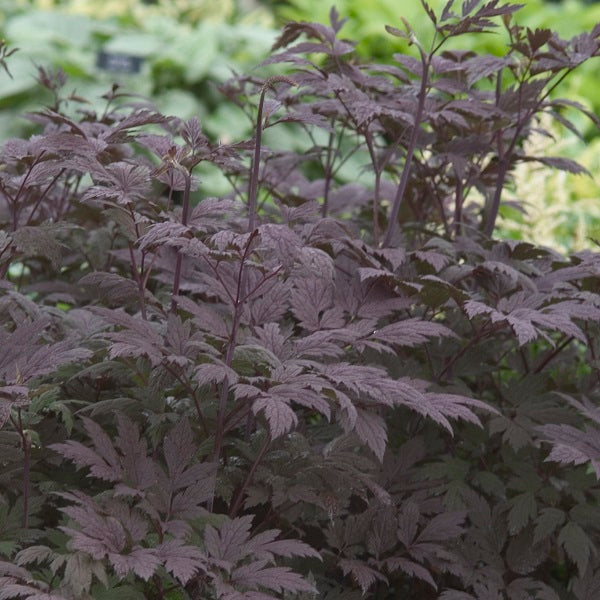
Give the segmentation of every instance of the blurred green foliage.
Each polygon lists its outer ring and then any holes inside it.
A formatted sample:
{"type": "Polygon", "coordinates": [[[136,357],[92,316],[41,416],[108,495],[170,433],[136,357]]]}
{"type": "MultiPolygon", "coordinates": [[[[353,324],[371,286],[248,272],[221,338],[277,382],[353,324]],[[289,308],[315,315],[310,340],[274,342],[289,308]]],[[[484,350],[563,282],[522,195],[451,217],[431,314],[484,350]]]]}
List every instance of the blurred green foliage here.
{"type": "Polygon", "coordinates": [[[505,202],[501,208],[498,230],[500,236],[528,241],[566,253],[589,249],[598,249],[595,240],[600,240],[600,136],[587,141],[583,141],[554,127],[556,137],[551,139],[535,134],[529,139],[527,151],[538,155],[554,154],[574,158],[589,170],[593,177],[572,174],[533,163],[521,163],[514,172],[512,186],[505,195],[505,202]]]}
{"type": "Polygon", "coordinates": [[[229,78],[233,72],[247,72],[258,64],[267,54],[276,34],[270,24],[272,20],[265,8],[255,7],[243,12],[234,0],[161,0],[147,5],[138,0],[0,0],[0,32],[11,46],[21,48],[11,59],[10,70],[13,77],[0,88],[0,139],[22,133],[27,123],[22,117],[25,111],[39,108],[41,91],[36,82],[36,65],[61,67],[68,76],[68,87],[87,99],[100,98],[115,81],[126,90],[150,97],[160,110],[184,119],[194,116],[210,120],[214,136],[229,134],[238,126],[247,129],[246,121],[241,114],[236,117],[240,123],[232,122],[232,110],[222,114],[220,96],[215,85],[229,78]],[[99,51],[143,58],[141,72],[128,74],[102,70],[97,65],[99,51]]]}
{"type": "MultiPolygon", "coordinates": [[[[107,102],[101,98],[116,82],[126,92],[132,92],[150,99],[161,112],[184,119],[198,117],[215,140],[242,139],[250,135],[251,125],[244,113],[229,102],[223,102],[217,87],[234,73],[249,73],[266,57],[276,36],[271,13],[264,5],[241,0],[157,0],[152,2],[140,0],[0,0],[0,34],[10,46],[19,48],[10,61],[11,79],[5,78],[0,89],[0,140],[15,136],[24,136],[35,131],[35,126],[24,117],[27,112],[38,110],[41,104],[49,100],[37,82],[37,67],[61,67],[68,77],[67,90],[93,103],[88,108],[103,110],[107,102]],[[142,58],[139,73],[107,71],[98,67],[98,53],[102,52],[142,58]]],[[[202,173],[205,189],[215,194],[220,193],[226,184],[215,170],[202,173]]],[[[82,108],[78,103],[73,103],[73,111],[82,108]]],[[[270,73],[263,68],[261,75],[270,73]]]]}

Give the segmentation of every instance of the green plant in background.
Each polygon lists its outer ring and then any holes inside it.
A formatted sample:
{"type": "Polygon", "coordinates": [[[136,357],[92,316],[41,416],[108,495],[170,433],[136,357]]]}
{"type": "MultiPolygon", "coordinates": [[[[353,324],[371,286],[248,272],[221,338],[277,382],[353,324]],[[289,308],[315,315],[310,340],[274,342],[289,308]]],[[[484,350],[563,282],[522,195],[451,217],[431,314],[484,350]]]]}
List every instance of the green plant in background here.
{"type": "Polygon", "coordinates": [[[193,24],[203,21],[210,20],[223,21],[244,20],[250,16],[250,20],[262,19],[267,25],[273,21],[270,11],[259,3],[235,0],[222,0],[218,2],[210,0],[54,0],[15,0],[6,6],[20,9],[47,10],[57,9],[68,13],[84,15],[99,19],[116,17],[123,21],[133,22],[139,25],[146,18],[157,15],[170,17],[182,22],[193,24]]]}
{"type": "MultiPolygon", "coordinates": [[[[51,101],[36,80],[37,66],[62,68],[69,79],[69,90],[93,103],[87,109],[104,110],[106,100],[101,97],[115,81],[124,90],[150,98],[155,106],[165,114],[174,114],[183,119],[199,117],[214,140],[225,140],[232,129],[250,135],[251,127],[245,115],[234,106],[224,103],[217,87],[235,72],[249,71],[264,59],[275,37],[269,12],[259,5],[231,0],[216,2],[209,0],[160,0],[151,3],[138,0],[108,1],[52,0],[0,0],[0,34],[14,47],[22,48],[11,62],[12,78],[4,82],[0,92],[0,139],[33,133],[35,127],[23,116],[26,112],[36,110],[41,100],[51,101]],[[98,54],[102,51],[118,57],[130,57],[139,63],[139,71],[132,73],[101,69],[98,65],[98,54]]],[[[216,194],[223,190],[223,178],[213,170],[202,174],[206,187],[216,194]]],[[[81,108],[76,102],[71,109],[81,108]]]]}
{"type": "MultiPolygon", "coordinates": [[[[521,208],[527,211],[511,209],[510,205],[503,206],[500,225],[503,234],[520,239],[524,238],[563,251],[572,251],[593,247],[592,238],[597,238],[600,225],[600,166],[597,158],[600,142],[597,137],[598,131],[590,122],[581,121],[577,123],[583,133],[585,140],[580,139],[569,131],[556,125],[552,129],[555,140],[535,136],[529,144],[544,150],[559,144],[561,153],[579,161],[591,173],[592,177],[578,176],[563,172],[557,173],[543,166],[524,163],[515,170],[512,191],[513,198],[525,201],[521,208]]],[[[389,60],[391,48],[406,50],[406,42],[386,36],[384,25],[398,20],[398,3],[394,0],[373,0],[366,11],[362,0],[340,0],[335,4],[341,14],[350,17],[343,30],[346,37],[359,40],[356,52],[369,59],[389,60]]],[[[552,3],[542,0],[527,0],[520,12],[520,24],[531,29],[549,28],[567,37],[576,35],[578,31],[590,29],[600,21],[600,5],[579,0],[570,0],[552,3]]],[[[600,111],[600,96],[596,92],[600,68],[597,64],[589,63],[564,82],[561,94],[584,105],[597,115],[600,111]]],[[[289,20],[304,20],[327,21],[329,5],[316,0],[288,0],[270,2],[279,23],[289,20]]],[[[461,43],[464,50],[483,51],[498,55],[504,51],[505,35],[497,32],[493,35],[474,34],[462,37],[461,43]]],[[[422,7],[420,1],[402,4],[401,13],[414,27],[417,37],[426,44],[429,40],[428,23],[422,19],[422,7]]],[[[447,0],[431,0],[430,6],[440,12],[447,0]]]]}
{"type": "Polygon", "coordinates": [[[76,14],[81,14],[96,18],[106,18],[117,17],[123,20],[129,20],[139,23],[146,17],[158,14],[162,16],[168,15],[177,19],[196,22],[211,18],[220,20],[232,18],[236,12],[236,0],[224,0],[217,3],[210,0],[107,0],[103,2],[96,0],[29,0],[26,4],[38,9],[57,9],[76,14]]]}
{"type": "MultiPolygon", "coordinates": [[[[600,182],[597,175],[593,177],[578,176],[564,171],[557,171],[543,165],[524,162],[516,166],[513,173],[513,185],[506,195],[507,202],[500,210],[499,230],[502,236],[528,241],[539,245],[553,248],[563,252],[573,252],[593,247],[593,240],[600,237],[600,182]]],[[[557,127],[549,125],[550,131],[554,131],[557,137],[553,139],[534,132],[524,147],[527,154],[543,156],[553,152],[575,158],[592,173],[600,174],[600,137],[587,143],[563,132],[559,132],[557,127]]]]}
{"type": "Polygon", "coordinates": [[[41,1],[17,2],[4,0],[0,5],[0,11],[5,15],[1,27],[3,36],[11,45],[23,48],[11,64],[13,79],[0,89],[0,106],[5,110],[0,123],[0,138],[4,139],[26,129],[26,121],[14,117],[38,105],[40,90],[35,81],[36,65],[61,67],[69,77],[70,86],[80,95],[92,99],[100,97],[114,80],[128,90],[150,97],[161,111],[185,118],[210,115],[210,131],[217,139],[223,130],[222,124],[238,118],[240,127],[247,128],[246,122],[235,111],[222,109],[219,95],[211,84],[218,84],[231,76],[232,71],[248,70],[260,62],[269,50],[275,34],[269,27],[269,18],[263,9],[242,13],[234,2],[161,2],[151,5],[132,0],[118,3],[41,1]],[[104,71],[96,67],[100,50],[116,54],[134,56],[142,59],[140,72],[131,74],[104,71]]]}

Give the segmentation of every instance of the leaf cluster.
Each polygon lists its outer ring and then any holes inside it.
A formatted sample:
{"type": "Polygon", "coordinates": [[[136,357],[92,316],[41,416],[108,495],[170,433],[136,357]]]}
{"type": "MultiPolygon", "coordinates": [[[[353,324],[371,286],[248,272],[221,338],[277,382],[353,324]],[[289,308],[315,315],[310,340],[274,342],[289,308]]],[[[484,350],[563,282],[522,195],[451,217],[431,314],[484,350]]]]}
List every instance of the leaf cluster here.
{"type": "Polygon", "coordinates": [[[332,9],[329,25],[301,22],[285,26],[269,62],[293,64],[295,72],[266,79],[236,77],[222,89],[254,122],[254,137],[229,144],[213,144],[198,120],[169,117],[113,86],[100,112],[83,105],[75,117],[65,109],[64,73],[40,69],[39,77],[55,100],[30,116],[43,130],[29,139],[7,139],[0,151],[0,319],[2,326],[0,353],[0,599],[171,598],[245,600],[419,597],[446,600],[595,598],[600,572],[598,425],[600,287],[598,254],[590,251],[567,256],[525,242],[492,239],[496,217],[514,165],[532,160],[577,172],[580,167],[562,158],[526,155],[524,144],[542,112],[568,122],[548,91],[581,63],[598,54],[598,29],[566,41],[549,31],[523,29],[511,21],[517,6],[471,0],[435,13],[423,2],[437,41],[424,49],[408,23],[389,32],[407,38],[416,53],[396,56],[397,67],[358,63],[351,43],[340,36],[344,21],[332,9]],[[502,23],[513,38],[506,57],[479,56],[445,47],[466,32],[484,32],[502,23]],[[309,152],[280,151],[267,135],[275,125],[312,141],[309,152]],[[231,186],[226,196],[207,197],[197,170],[202,163],[220,171],[231,186]],[[365,163],[352,184],[344,183],[340,171],[358,157],[365,163]],[[475,190],[485,197],[483,208],[472,198],[475,190]]]}

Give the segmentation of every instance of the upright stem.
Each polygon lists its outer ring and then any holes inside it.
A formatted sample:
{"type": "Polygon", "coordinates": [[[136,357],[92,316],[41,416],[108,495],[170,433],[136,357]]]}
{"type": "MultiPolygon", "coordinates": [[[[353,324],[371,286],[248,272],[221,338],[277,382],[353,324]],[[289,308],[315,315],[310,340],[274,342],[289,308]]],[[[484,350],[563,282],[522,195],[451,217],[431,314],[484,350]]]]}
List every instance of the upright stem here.
{"type": "Polygon", "coordinates": [[[142,275],[143,273],[143,268],[141,273],[139,272],[132,242],[128,242],[128,247],[130,256],[132,277],[137,286],[138,294],[138,299],[140,306],[140,312],[143,320],[147,320],[147,316],[145,302],[145,293],[144,280],[142,275]]]}
{"type": "Polygon", "coordinates": [[[261,89],[256,124],[254,152],[251,167],[251,171],[248,196],[248,214],[249,218],[248,231],[250,232],[254,230],[256,224],[258,179],[259,173],[261,144],[263,125],[263,113],[265,96],[268,89],[274,89],[274,83],[281,82],[285,82],[294,86],[297,84],[292,80],[283,76],[273,76],[266,80],[261,89]]]}
{"type": "Polygon", "coordinates": [[[413,155],[416,148],[419,133],[427,95],[427,91],[429,70],[431,59],[431,55],[426,55],[422,49],[419,49],[421,54],[422,70],[421,83],[418,98],[418,103],[410,138],[406,153],[404,166],[401,177],[393,203],[385,236],[383,242],[384,247],[389,246],[396,228],[399,213],[409,179],[410,172],[413,155]]]}
{"type": "Polygon", "coordinates": [[[30,465],[31,441],[28,435],[24,431],[22,439],[22,444],[24,460],[23,465],[23,514],[22,525],[23,529],[27,529],[29,525],[29,508],[30,486],[30,465]]]}
{"type": "Polygon", "coordinates": [[[574,339],[573,337],[567,337],[555,348],[548,352],[534,369],[533,372],[536,373],[540,373],[545,368],[548,363],[552,360],[570,344],[574,339]]]}
{"type": "Polygon", "coordinates": [[[21,409],[17,407],[17,418],[16,422],[11,416],[11,421],[17,432],[21,441],[21,448],[23,452],[23,476],[22,480],[23,488],[23,507],[22,528],[27,529],[29,525],[29,509],[30,487],[30,466],[31,440],[29,434],[23,428],[21,409]]]}
{"type": "MultiPolygon", "coordinates": [[[[498,135],[498,176],[496,181],[496,185],[489,209],[484,216],[483,229],[484,233],[489,237],[492,235],[499,212],[501,197],[509,167],[510,161],[520,136],[523,130],[537,112],[548,97],[552,92],[564,79],[573,69],[566,69],[563,73],[559,75],[554,83],[550,85],[535,104],[522,115],[521,112],[521,102],[523,81],[520,82],[519,91],[519,110],[518,119],[513,136],[506,150],[503,150],[501,132],[498,135]]],[[[501,93],[501,71],[498,76],[496,95],[497,97],[497,104],[501,93]]]]}
{"type": "MultiPolygon", "coordinates": [[[[483,218],[482,228],[485,234],[489,237],[493,232],[499,209],[501,197],[508,168],[507,158],[510,154],[513,144],[510,144],[508,151],[504,151],[502,135],[501,130],[496,133],[497,139],[497,156],[499,161],[498,168],[498,176],[496,180],[496,185],[490,205],[485,207],[483,218]]],[[[499,106],[502,93],[502,71],[500,70],[497,75],[496,83],[495,102],[496,106],[499,106]]],[[[519,86],[519,118],[520,118],[522,85],[522,80],[519,86]]],[[[518,127],[512,142],[514,142],[520,130],[518,127]]]]}
{"type": "MultiPolygon", "coordinates": [[[[227,367],[231,367],[233,359],[239,326],[241,318],[241,310],[247,297],[243,294],[244,280],[245,264],[253,242],[258,232],[255,228],[250,235],[243,254],[238,274],[236,295],[233,305],[233,316],[231,328],[224,361],[227,367]]],[[[224,438],[225,430],[225,416],[228,392],[229,392],[229,382],[226,378],[221,385],[219,397],[219,402],[215,435],[215,444],[213,454],[214,460],[217,465],[220,461],[224,438]]],[[[212,509],[212,499],[209,504],[209,508],[212,509]]]]}
{"type": "Polygon", "coordinates": [[[42,151],[36,158],[29,168],[28,171],[23,178],[17,192],[12,199],[11,211],[12,221],[12,230],[13,232],[17,230],[20,213],[18,203],[35,166],[40,163],[46,151],[42,151]]]}
{"type": "Polygon", "coordinates": [[[508,165],[510,154],[507,153],[499,159],[497,180],[496,181],[496,185],[489,209],[484,216],[484,233],[490,238],[493,232],[499,211],[501,197],[508,170],[508,165]]]}
{"type": "Polygon", "coordinates": [[[260,163],[260,156],[263,121],[263,111],[265,95],[268,88],[266,82],[261,91],[258,109],[257,122],[255,136],[255,142],[253,158],[251,168],[251,175],[249,184],[248,207],[248,216],[249,218],[248,231],[252,231],[255,227],[257,207],[257,199],[258,179],[260,163]]]}
{"type": "MultiPolygon", "coordinates": [[[[133,242],[128,243],[131,265],[131,270],[133,279],[137,286],[138,292],[138,297],[142,319],[147,321],[147,314],[145,300],[145,287],[147,279],[144,272],[145,253],[142,251],[142,256],[141,263],[138,271],[138,266],[136,261],[133,242]]],[[[139,239],[140,235],[139,225],[136,221],[135,213],[131,204],[128,207],[130,216],[134,225],[137,238],[139,239]]]]}
{"type": "Polygon", "coordinates": [[[379,222],[379,213],[381,177],[381,172],[378,168],[375,172],[374,194],[373,199],[373,214],[372,218],[373,236],[373,244],[376,248],[379,244],[380,231],[379,222]]]}
{"type": "Polygon", "coordinates": [[[373,238],[373,246],[377,247],[379,244],[379,238],[380,234],[378,217],[379,209],[380,187],[381,181],[381,166],[378,160],[374,146],[373,141],[367,126],[364,132],[364,136],[374,173],[375,179],[374,187],[373,206],[372,224],[373,228],[372,232],[373,238]]]}
{"type": "Polygon", "coordinates": [[[65,168],[62,168],[54,177],[39,196],[34,206],[31,211],[27,220],[26,225],[30,225],[36,212],[40,205],[59,178],[61,177],[66,170],[65,168]]]}
{"type": "Polygon", "coordinates": [[[335,132],[331,131],[329,135],[326,157],[326,162],[324,166],[324,170],[325,182],[323,203],[321,213],[322,218],[327,217],[329,205],[328,204],[332,175],[332,167],[333,145],[335,138],[335,132]]]}
{"type": "Polygon", "coordinates": [[[244,493],[252,481],[255,473],[271,442],[270,437],[269,437],[261,448],[252,464],[244,482],[239,489],[232,503],[229,513],[229,518],[234,518],[237,514],[242,505],[244,493]]]}
{"type": "MultiPolygon", "coordinates": [[[[182,259],[182,254],[178,251],[176,260],[171,307],[171,312],[175,313],[177,309],[177,301],[176,299],[179,293],[181,279],[182,259]]],[[[188,224],[191,186],[191,173],[185,169],[184,173],[185,179],[184,197],[183,200],[182,222],[183,226],[188,224]]]]}

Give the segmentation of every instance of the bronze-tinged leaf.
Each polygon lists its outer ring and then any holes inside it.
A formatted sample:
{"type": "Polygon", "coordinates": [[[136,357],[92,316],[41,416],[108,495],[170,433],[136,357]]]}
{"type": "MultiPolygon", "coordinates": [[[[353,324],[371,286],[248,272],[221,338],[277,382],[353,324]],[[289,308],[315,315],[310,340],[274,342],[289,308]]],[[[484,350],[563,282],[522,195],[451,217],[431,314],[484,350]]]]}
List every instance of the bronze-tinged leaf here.
{"type": "Polygon", "coordinates": [[[161,543],[155,550],[156,556],[166,570],[185,586],[198,572],[206,573],[207,565],[207,558],[197,547],[189,545],[182,544],[180,540],[171,540],[161,543]]]}
{"type": "Polygon", "coordinates": [[[231,575],[232,580],[235,584],[253,589],[265,589],[280,593],[285,591],[296,592],[303,592],[316,593],[315,587],[301,575],[294,572],[288,567],[266,567],[267,561],[256,561],[234,569],[231,575]]]}
{"type": "Polygon", "coordinates": [[[416,543],[427,542],[442,542],[459,536],[465,532],[465,523],[466,515],[465,511],[456,511],[439,514],[433,517],[420,532],[416,543]]]}
{"type": "Polygon", "coordinates": [[[387,437],[386,425],[384,419],[377,414],[361,409],[356,409],[356,419],[353,430],[361,441],[371,449],[380,461],[382,461],[386,449],[387,437]]]}
{"type": "Polygon", "coordinates": [[[426,582],[435,590],[437,590],[437,586],[430,571],[422,565],[406,558],[399,557],[387,558],[383,561],[387,569],[391,572],[399,570],[412,577],[415,577],[426,582]]]}
{"type": "Polygon", "coordinates": [[[435,13],[428,3],[424,0],[421,0],[421,4],[426,12],[429,19],[430,19],[434,26],[437,25],[437,18],[435,13]]]}
{"type": "Polygon", "coordinates": [[[564,548],[568,556],[576,565],[581,576],[586,572],[590,557],[596,552],[593,542],[579,524],[569,521],[562,528],[558,536],[558,544],[564,548]]]}
{"type": "Polygon", "coordinates": [[[85,193],[84,200],[100,200],[125,206],[132,205],[148,196],[150,191],[150,175],[148,169],[144,166],[122,162],[110,164],[106,167],[103,175],[97,175],[95,179],[95,185],[88,188],[85,193]]]}
{"type": "Polygon", "coordinates": [[[228,382],[231,385],[237,383],[239,376],[234,370],[221,361],[214,359],[214,362],[203,363],[197,366],[194,370],[194,379],[198,384],[203,385],[214,383],[228,382]]]}
{"type": "Polygon", "coordinates": [[[531,49],[535,52],[545,44],[547,43],[552,36],[552,31],[548,29],[542,29],[538,28],[532,31],[530,28],[527,28],[527,38],[529,42],[531,49]]]}
{"type": "Polygon", "coordinates": [[[594,470],[596,477],[600,479],[600,445],[600,431],[595,427],[582,431],[569,425],[555,424],[551,424],[538,427],[544,439],[551,443],[552,449],[546,460],[567,464],[572,463],[576,465],[589,462],[594,470]]]}
{"type": "Polygon", "coordinates": [[[577,175],[583,174],[592,177],[592,175],[587,168],[576,161],[565,157],[528,156],[521,159],[522,161],[526,162],[530,161],[537,162],[550,167],[577,175]]]}
{"type": "Polygon", "coordinates": [[[389,325],[386,325],[374,331],[370,338],[399,346],[410,347],[414,347],[426,343],[430,338],[452,337],[456,337],[453,331],[444,325],[415,318],[398,321],[389,325]]]}
{"type": "Polygon", "coordinates": [[[220,526],[218,530],[209,525],[205,528],[204,537],[205,547],[208,554],[212,557],[233,563],[244,556],[244,545],[250,537],[250,532],[253,516],[247,515],[226,521],[220,526]]]}
{"type": "Polygon", "coordinates": [[[270,435],[273,440],[292,430],[298,424],[298,419],[294,411],[282,397],[270,395],[264,395],[256,399],[252,404],[252,411],[256,414],[262,411],[267,421],[270,435]]]}
{"type": "Polygon", "coordinates": [[[139,291],[135,282],[118,274],[98,271],[84,276],[78,281],[80,285],[88,287],[98,296],[104,299],[111,305],[122,307],[132,305],[139,302],[139,291]]]}
{"type": "Polygon", "coordinates": [[[398,525],[397,534],[399,539],[408,550],[416,539],[420,514],[418,505],[413,502],[406,502],[402,506],[398,516],[398,525]]]}
{"type": "Polygon", "coordinates": [[[519,494],[509,500],[510,508],[508,515],[508,520],[509,532],[513,535],[520,532],[529,522],[534,520],[537,515],[537,505],[534,493],[528,491],[519,494]]]}
{"type": "Polygon", "coordinates": [[[385,28],[388,33],[396,37],[398,37],[402,39],[409,39],[409,37],[407,33],[395,27],[389,25],[385,25],[385,28]]]}
{"type": "Polygon", "coordinates": [[[367,565],[365,562],[359,560],[342,558],[338,562],[339,567],[345,575],[349,575],[360,587],[364,595],[376,581],[380,581],[386,584],[388,580],[383,574],[367,565]]]}
{"type": "Polygon", "coordinates": [[[127,554],[111,554],[109,558],[111,564],[118,577],[125,578],[130,572],[143,580],[148,581],[152,576],[161,562],[153,548],[136,548],[127,554]]]}
{"type": "Polygon", "coordinates": [[[74,440],[68,440],[64,442],[51,445],[51,449],[74,462],[78,468],[89,467],[91,475],[100,479],[113,482],[120,481],[124,473],[120,458],[110,438],[97,423],[85,417],[81,417],[85,428],[94,446],[93,450],[74,440]]]}
{"type": "Polygon", "coordinates": [[[12,233],[12,240],[17,251],[24,257],[34,257],[43,258],[49,261],[56,269],[61,263],[62,259],[63,247],[56,239],[56,228],[44,225],[45,226],[27,226],[21,227],[12,233]]]}
{"type": "Polygon", "coordinates": [[[470,13],[480,4],[482,0],[464,0],[463,4],[462,5],[462,17],[465,17],[470,13]]]}
{"type": "Polygon", "coordinates": [[[535,527],[533,535],[533,543],[536,544],[545,539],[556,531],[557,528],[564,523],[566,516],[562,510],[552,507],[548,507],[541,510],[535,521],[535,527]]]}

